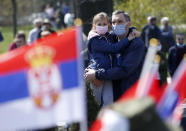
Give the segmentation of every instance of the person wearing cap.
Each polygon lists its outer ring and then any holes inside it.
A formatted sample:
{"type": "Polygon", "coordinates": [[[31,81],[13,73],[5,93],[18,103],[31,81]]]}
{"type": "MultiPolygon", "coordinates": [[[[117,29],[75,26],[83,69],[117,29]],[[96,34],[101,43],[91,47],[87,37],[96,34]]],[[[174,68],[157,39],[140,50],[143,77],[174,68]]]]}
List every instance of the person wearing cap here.
{"type": "Polygon", "coordinates": [[[51,29],[51,24],[49,19],[45,19],[43,23],[42,29],[39,33],[38,38],[41,38],[42,37],[41,33],[42,35],[42,32],[46,31],[45,32],[47,31],[51,33],[52,34],[53,33],[57,33],[55,31],[51,29]]]}
{"type": "Polygon", "coordinates": [[[28,40],[27,39],[28,44],[30,44],[38,39],[38,35],[41,30],[42,24],[42,19],[38,18],[39,19],[35,19],[33,23],[35,27],[34,26],[34,30],[33,28],[29,33],[28,40]]]}
{"type": "Polygon", "coordinates": [[[162,47],[162,51],[166,53],[168,52],[169,48],[175,45],[175,43],[173,35],[173,31],[172,26],[169,25],[169,18],[167,17],[163,17],[161,20],[161,26],[160,28],[162,37],[161,39],[162,47]]]}

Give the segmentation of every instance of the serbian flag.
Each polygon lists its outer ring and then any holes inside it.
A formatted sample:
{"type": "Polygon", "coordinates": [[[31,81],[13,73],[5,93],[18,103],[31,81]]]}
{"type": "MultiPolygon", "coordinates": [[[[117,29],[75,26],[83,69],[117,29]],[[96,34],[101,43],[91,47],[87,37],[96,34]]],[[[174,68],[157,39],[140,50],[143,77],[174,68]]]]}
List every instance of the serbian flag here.
{"type": "MultiPolygon", "coordinates": [[[[173,116],[176,116],[178,119],[178,115],[173,114],[173,112],[178,112],[176,111],[175,110],[177,106],[179,109],[179,112],[181,112],[179,107],[178,106],[182,106],[179,104],[183,104],[185,102],[186,94],[186,62],[185,58],[180,64],[180,65],[175,73],[173,77],[172,83],[167,86],[165,92],[162,97],[159,103],[158,104],[158,111],[160,115],[163,119],[167,119],[173,116]]],[[[180,114],[179,116],[181,116],[180,114]]]]}
{"type": "Polygon", "coordinates": [[[30,46],[25,46],[20,48],[4,54],[0,56],[0,130],[5,130],[3,131],[12,130],[39,129],[54,126],[59,122],[78,122],[82,121],[86,119],[85,110],[85,94],[84,92],[82,63],[80,57],[80,45],[82,44],[81,37],[82,33],[80,27],[74,27],[74,28],[52,35],[46,37],[41,39],[34,43],[30,46]]]}

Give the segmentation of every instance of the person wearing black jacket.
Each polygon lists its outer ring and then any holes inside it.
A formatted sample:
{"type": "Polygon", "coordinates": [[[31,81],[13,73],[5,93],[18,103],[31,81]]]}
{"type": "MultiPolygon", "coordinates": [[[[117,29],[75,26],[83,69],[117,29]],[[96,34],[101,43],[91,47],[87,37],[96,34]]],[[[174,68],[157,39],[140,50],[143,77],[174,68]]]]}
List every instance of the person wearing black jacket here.
{"type": "Polygon", "coordinates": [[[172,46],[169,50],[168,61],[168,67],[170,75],[173,76],[177,68],[182,60],[184,55],[186,52],[186,45],[184,43],[184,34],[179,33],[181,34],[176,34],[176,43],[177,41],[176,45],[172,46]]]}
{"type": "Polygon", "coordinates": [[[143,27],[141,35],[141,39],[145,42],[146,47],[150,46],[149,45],[149,41],[151,38],[155,38],[159,40],[160,42],[161,38],[161,32],[159,28],[156,24],[157,22],[157,18],[154,16],[150,16],[146,19],[148,20],[148,24],[143,27]]]}
{"type": "Polygon", "coordinates": [[[0,41],[1,43],[4,39],[2,34],[0,30],[0,41]]]}

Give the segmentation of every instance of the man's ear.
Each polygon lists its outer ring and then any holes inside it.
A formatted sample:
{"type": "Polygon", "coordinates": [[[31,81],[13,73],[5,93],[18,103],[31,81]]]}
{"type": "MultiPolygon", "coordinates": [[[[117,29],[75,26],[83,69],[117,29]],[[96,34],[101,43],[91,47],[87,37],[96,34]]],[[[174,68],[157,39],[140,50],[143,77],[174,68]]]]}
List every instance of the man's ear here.
{"type": "Polygon", "coordinates": [[[128,23],[128,26],[131,26],[132,24],[132,22],[130,20],[128,23]]]}
{"type": "Polygon", "coordinates": [[[127,22],[126,27],[127,28],[129,28],[131,26],[131,22],[129,22],[131,21],[127,22]]]}

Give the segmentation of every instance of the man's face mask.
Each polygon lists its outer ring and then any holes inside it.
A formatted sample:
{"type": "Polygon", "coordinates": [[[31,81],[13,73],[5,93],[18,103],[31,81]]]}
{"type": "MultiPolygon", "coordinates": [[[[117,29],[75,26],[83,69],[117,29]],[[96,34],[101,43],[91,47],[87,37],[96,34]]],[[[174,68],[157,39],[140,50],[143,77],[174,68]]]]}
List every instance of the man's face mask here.
{"type": "Polygon", "coordinates": [[[121,36],[125,34],[126,32],[126,24],[117,24],[115,25],[114,26],[113,24],[112,29],[115,35],[116,34],[117,36],[121,36]]]}

